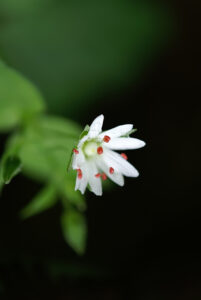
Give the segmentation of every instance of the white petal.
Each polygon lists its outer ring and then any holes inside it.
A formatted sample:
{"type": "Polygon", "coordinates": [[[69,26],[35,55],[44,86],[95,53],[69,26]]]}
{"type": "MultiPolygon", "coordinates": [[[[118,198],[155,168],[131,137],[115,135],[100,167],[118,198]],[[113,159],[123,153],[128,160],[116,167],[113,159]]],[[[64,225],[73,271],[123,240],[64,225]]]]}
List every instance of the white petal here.
{"type": "Polygon", "coordinates": [[[75,192],[77,189],[78,191],[80,187],[80,183],[81,181],[78,177],[77,175],[76,179],[75,192]]]}
{"type": "Polygon", "coordinates": [[[92,123],[90,127],[90,129],[88,135],[91,138],[93,138],[97,136],[101,132],[103,123],[104,117],[105,116],[101,115],[97,117],[92,123]]]}
{"type": "Polygon", "coordinates": [[[88,183],[88,175],[87,168],[84,164],[84,167],[83,165],[81,169],[82,173],[82,177],[80,180],[77,175],[76,182],[75,190],[80,190],[80,191],[83,195],[85,191],[88,183]]]}
{"type": "Polygon", "coordinates": [[[122,136],[126,134],[130,131],[132,130],[133,126],[132,124],[127,124],[125,125],[121,125],[106,131],[101,133],[99,136],[101,139],[106,135],[112,138],[118,137],[122,136]]]}
{"type": "Polygon", "coordinates": [[[85,141],[89,138],[88,135],[89,134],[86,135],[80,140],[78,144],[78,148],[82,146],[85,141]]]}
{"type": "Polygon", "coordinates": [[[101,196],[102,194],[102,186],[101,179],[94,176],[98,173],[98,170],[94,162],[90,162],[88,165],[89,168],[88,173],[89,184],[91,188],[92,192],[98,196],[101,196]]]}
{"type": "Polygon", "coordinates": [[[117,170],[117,168],[113,174],[112,175],[109,171],[109,169],[111,166],[112,165],[108,164],[107,163],[104,159],[104,155],[101,159],[97,160],[97,163],[99,167],[112,181],[121,186],[125,185],[124,184],[124,178],[121,173],[120,174],[117,170]]]}
{"type": "Polygon", "coordinates": [[[108,164],[119,172],[128,177],[138,177],[139,175],[139,173],[136,168],[132,165],[120,155],[120,154],[110,150],[108,150],[104,148],[104,159],[107,163],[108,164]]]}
{"type": "Polygon", "coordinates": [[[145,146],[145,142],[135,138],[128,138],[130,137],[125,138],[121,137],[123,138],[115,138],[110,140],[109,143],[106,143],[105,146],[111,149],[116,150],[120,150],[137,149],[145,146]]]}
{"type": "Polygon", "coordinates": [[[72,169],[77,169],[81,168],[81,167],[85,162],[85,157],[81,149],[79,148],[78,147],[79,154],[75,154],[75,153],[73,154],[72,169]]]}

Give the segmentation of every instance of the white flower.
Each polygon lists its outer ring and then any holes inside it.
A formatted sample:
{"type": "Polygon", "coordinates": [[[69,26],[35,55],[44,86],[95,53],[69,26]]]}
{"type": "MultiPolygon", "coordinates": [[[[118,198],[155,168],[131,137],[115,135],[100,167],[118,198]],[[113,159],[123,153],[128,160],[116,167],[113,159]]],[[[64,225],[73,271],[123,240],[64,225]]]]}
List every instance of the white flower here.
{"type": "Polygon", "coordinates": [[[112,129],[102,132],[102,128],[104,116],[100,114],[83,133],[76,148],[73,151],[72,169],[77,170],[77,174],[75,190],[80,190],[83,195],[88,184],[92,192],[98,195],[102,195],[102,184],[101,179],[104,180],[108,177],[114,182],[120,186],[124,185],[124,176],[131,177],[137,177],[139,174],[137,170],[127,160],[126,154],[114,152],[113,150],[120,150],[137,149],[145,146],[145,142],[135,138],[130,138],[129,135],[132,131],[133,125],[129,124],[118,126],[112,129]]]}

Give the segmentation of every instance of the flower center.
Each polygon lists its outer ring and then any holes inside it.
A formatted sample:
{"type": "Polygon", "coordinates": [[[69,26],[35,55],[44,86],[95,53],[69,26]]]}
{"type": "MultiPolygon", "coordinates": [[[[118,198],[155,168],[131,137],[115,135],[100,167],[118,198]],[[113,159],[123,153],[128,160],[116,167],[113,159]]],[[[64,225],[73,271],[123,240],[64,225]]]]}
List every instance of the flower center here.
{"type": "Polygon", "coordinates": [[[97,149],[99,145],[96,142],[92,141],[90,142],[88,142],[84,144],[83,151],[86,156],[91,157],[97,154],[97,149]]]}

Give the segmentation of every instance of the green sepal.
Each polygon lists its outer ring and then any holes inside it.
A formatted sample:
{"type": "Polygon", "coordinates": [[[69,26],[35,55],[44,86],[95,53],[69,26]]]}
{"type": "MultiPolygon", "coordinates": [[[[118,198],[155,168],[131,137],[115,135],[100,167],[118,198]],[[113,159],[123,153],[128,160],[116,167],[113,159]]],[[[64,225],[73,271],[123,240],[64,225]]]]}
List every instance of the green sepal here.
{"type": "Polygon", "coordinates": [[[129,137],[129,136],[137,131],[137,128],[135,128],[129,131],[129,132],[122,136],[123,137],[129,137]]]}
{"type": "Polygon", "coordinates": [[[69,172],[72,168],[73,152],[73,149],[77,147],[75,145],[72,149],[71,153],[67,166],[67,172],[69,172]]]}
{"type": "Polygon", "coordinates": [[[79,140],[80,140],[86,135],[87,135],[90,129],[90,126],[88,125],[86,125],[84,129],[80,135],[79,140]]]}

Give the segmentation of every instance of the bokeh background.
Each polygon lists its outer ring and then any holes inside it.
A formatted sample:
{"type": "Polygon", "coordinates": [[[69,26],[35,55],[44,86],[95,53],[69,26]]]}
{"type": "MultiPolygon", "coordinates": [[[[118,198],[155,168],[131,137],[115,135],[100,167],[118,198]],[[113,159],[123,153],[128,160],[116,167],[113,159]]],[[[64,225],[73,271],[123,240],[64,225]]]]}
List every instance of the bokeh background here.
{"type": "MultiPolygon", "coordinates": [[[[17,296],[23,299],[113,299],[117,300],[122,299],[201,299],[201,256],[200,237],[201,233],[200,170],[200,121],[201,103],[200,76],[201,30],[200,25],[201,9],[199,1],[158,1],[104,0],[100,1],[30,0],[0,0],[0,56],[8,64],[19,71],[37,85],[46,99],[48,112],[70,118],[83,126],[93,120],[100,112],[105,115],[104,129],[126,123],[133,123],[138,129],[136,136],[148,142],[146,148],[129,153],[129,160],[140,170],[140,177],[136,179],[127,179],[125,188],[116,187],[112,190],[106,190],[103,197],[99,198],[88,192],[87,199],[88,240],[86,254],[80,257],[67,246],[62,236],[58,219],[61,211],[59,204],[48,211],[22,222],[19,218],[18,213],[40,188],[39,184],[20,175],[4,190],[0,200],[0,299],[12,299],[17,296]]],[[[1,134],[1,152],[7,135],[1,134]]]]}

